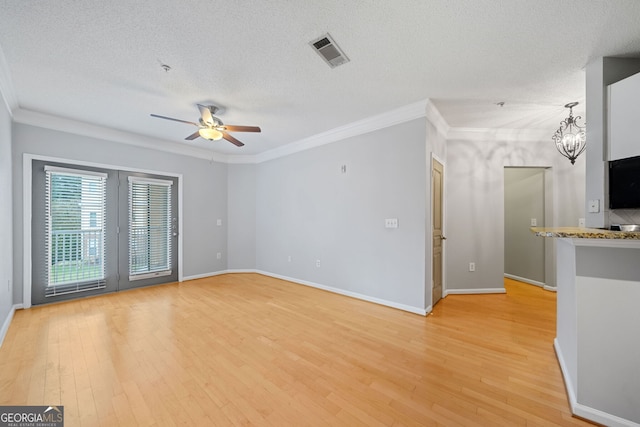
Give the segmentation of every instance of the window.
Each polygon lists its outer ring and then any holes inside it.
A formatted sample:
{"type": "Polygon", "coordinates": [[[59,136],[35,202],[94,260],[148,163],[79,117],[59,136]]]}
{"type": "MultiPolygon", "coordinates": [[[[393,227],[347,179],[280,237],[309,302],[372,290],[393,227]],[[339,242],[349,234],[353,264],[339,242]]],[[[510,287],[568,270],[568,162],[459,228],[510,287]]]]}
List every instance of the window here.
{"type": "Polygon", "coordinates": [[[130,176],[129,181],[129,281],[171,274],[171,198],[172,182],[168,181],[130,176]]]}
{"type": "Polygon", "coordinates": [[[104,249],[106,180],[107,174],[50,166],[45,166],[46,197],[45,208],[46,228],[45,232],[47,259],[46,272],[47,284],[45,292],[46,297],[80,291],[103,288],[105,284],[104,249]]]}
{"type": "Polygon", "coordinates": [[[93,228],[97,227],[97,212],[90,212],[89,215],[89,227],[93,228]]]}

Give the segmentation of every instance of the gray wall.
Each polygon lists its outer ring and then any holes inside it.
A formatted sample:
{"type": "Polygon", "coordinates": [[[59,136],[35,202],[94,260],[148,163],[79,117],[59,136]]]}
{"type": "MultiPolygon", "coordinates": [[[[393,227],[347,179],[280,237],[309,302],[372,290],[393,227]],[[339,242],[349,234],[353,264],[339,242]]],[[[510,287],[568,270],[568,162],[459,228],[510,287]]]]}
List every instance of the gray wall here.
{"type": "Polygon", "coordinates": [[[579,157],[574,165],[558,153],[550,139],[532,140],[515,133],[511,136],[503,132],[498,137],[495,131],[488,130],[474,132],[466,137],[452,135],[447,144],[447,167],[445,171],[447,226],[447,258],[446,267],[447,289],[471,291],[482,289],[503,289],[504,259],[504,166],[517,166],[551,167],[553,182],[553,204],[556,208],[550,226],[578,226],[578,218],[584,218],[584,195],[585,161],[583,156],[579,157]],[[476,272],[468,272],[469,262],[476,262],[476,272]]]}
{"type": "Polygon", "coordinates": [[[424,310],[425,292],[425,243],[427,203],[426,144],[427,120],[422,118],[266,162],[257,165],[257,198],[256,259],[259,270],[424,310]],[[384,226],[384,218],[398,218],[400,228],[387,230],[384,226]],[[347,168],[345,173],[340,172],[343,165],[347,168]],[[321,266],[316,268],[316,260],[320,260],[321,266]]]}
{"type": "Polygon", "coordinates": [[[13,127],[13,190],[15,195],[13,211],[14,223],[14,303],[22,303],[23,261],[23,228],[25,224],[23,212],[23,153],[137,169],[183,175],[183,273],[185,277],[204,275],[226,269],[226,255],[220,260],[215,259],[217,251],[225,254],[227,246],[227,165],[210,161],[93,138],[16,123],[13,127]],[[216,219],[222,219],[222,226],[216,226],[216,219]]]}
{"type": "Polygon", "coordinates": [[[0,92],[0,341],[2,337],[2,331],[13,304],[13,289],[14,285],[13,276],[13,255],[12,232],[13,227],[12,216],[12,175],[11,152],[11,117],[0,92]]]}
{"type": "Polygon", "coordinates": [[[586,220],[586,226],[599,228],[609,226],[608,207],[608,184],[606,172],[607,148],[606,141],[607,129],[606,125],[607,109],[607,85],[614,83],[640,71],[640,59],[624,58],[606,58],[600,57],[587,64],[586,71],[586,134],[587,142],[585,155],[588,173],[586,177],[586,204],[590,200],[600,200],[600,213],[588,213],[585,204],[586,220]]]}
{"type": "Polygon", "coordinates": [[[504,169],[505,219],[505,274],[540,283],[545,283],[545,239],[537,237],[530,231],[531,219],[536,218],[538,227],[544,227],[545,205],[544,201],[545,193],[545,169],[539,168],[516,168],[508,167],[504,169]]]}
{"type": "MultiPolygon", "coordinates": [[[[443,128],[438,128],[429,120],[427,120],[427,157],[426,162],[427,168],[426,173],[427,177],[426,186],[425,239],[424,280],[425,294],[424,306],[428,307],[432,306],[432,276],[433,272],[432,263],[432,249],[433,245],[432,236],[432,191],[431,172],[432,166],[431,162],[432,154],[435,155],[444,166],[444,172],[446,175],[447,165],[446,158],[447,154],[446,143],[446,136],[441,132],[445,132],[443,128]]],[[[446,283],[447,279],[445,269],[445,264],[447,256],[447,240],[443,241],[443,290],[446,290],[446,283]]],[[[443,235],[447,237],[446,204],[444,202],[443,211],[443,235]]],[[[446,201],[447,188],[445,182],[444,193],[444,197],[446,201]]]]}
{"type": "Polygon", "coordinates": [[[229,164],[228,170],[228,269],[233,270],[256,269],[256,165],[250,164],[229,164]]]}

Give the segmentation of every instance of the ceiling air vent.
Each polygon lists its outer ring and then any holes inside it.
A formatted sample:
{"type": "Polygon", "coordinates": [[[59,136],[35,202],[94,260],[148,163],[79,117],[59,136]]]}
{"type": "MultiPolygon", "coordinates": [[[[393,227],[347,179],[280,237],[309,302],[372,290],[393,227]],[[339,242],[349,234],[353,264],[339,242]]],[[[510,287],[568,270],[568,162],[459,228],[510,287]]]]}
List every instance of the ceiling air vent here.
{"type": "Polygon", "coordinates": [[[344,54],[328,33],[323,36],[309,43],[313,48],[331,68],[334,68],[345,63],[349,62],[349,58],[344,54]]]}

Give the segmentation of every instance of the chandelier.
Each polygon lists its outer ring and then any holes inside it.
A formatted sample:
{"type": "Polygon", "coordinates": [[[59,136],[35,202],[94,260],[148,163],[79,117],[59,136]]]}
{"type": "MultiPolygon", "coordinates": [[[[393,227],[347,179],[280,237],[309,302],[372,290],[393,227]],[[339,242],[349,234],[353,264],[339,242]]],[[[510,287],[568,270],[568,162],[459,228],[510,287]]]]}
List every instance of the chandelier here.
{"type": "Polygon", "coordinates": [[[553,142],[554,141],[559,152],[570,160],[571,164],[575,164],[576,158],[586,149],[586,137],[584,127],[577,124],[577,120],[581,120],[581,116],[573,117],[572,108],[578,105],[578,102],[572,102],[565,105],[565,108],[569,108],[569,116],[559,124],[561,125],[552,137],[553,142]]]}

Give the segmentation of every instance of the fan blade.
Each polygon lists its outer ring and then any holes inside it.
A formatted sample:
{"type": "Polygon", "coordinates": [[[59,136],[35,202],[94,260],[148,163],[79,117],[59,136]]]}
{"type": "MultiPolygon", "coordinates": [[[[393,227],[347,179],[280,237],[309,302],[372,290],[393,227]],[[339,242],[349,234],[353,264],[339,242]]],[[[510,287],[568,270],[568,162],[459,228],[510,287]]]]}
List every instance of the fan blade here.
{"type": "Polygon", "coordinates": [[[209,107],[198,104],[197,103],[198,108],[199,108],[202,119],[205,123],[209,125],[213,125],[214,123],[211,111],[209,107]]]}
{"type": "Polygon", "coordinates": [[[245,126],[227,125],[223,125],[223,126],[227,131],[236,132],[261,132],[261,131],[260,127],[254,126],[245,126]]]}
{"type": "Polygon", "coordinates": [[[164,116],[154,114],[150,114],[151,117],[159,118],[173,121],[190,124],[197,126],[198,126],[198,124],[193,122],[182,120],[164,116]]]}
{"type": "Polygon", "coordinates": [[[243,143],[232,136],[226,132],[222,131],[223,137],[225,139],[230,142],[239,147],[244,146],[244,143],[243,143]]]}
{"type": "Polygon", "coordinates": [[[185,140],[193,140],[199,137],[200,137],[199,131],[196,131],[196,132],[192,134],[185,138],[185,140]]]}

